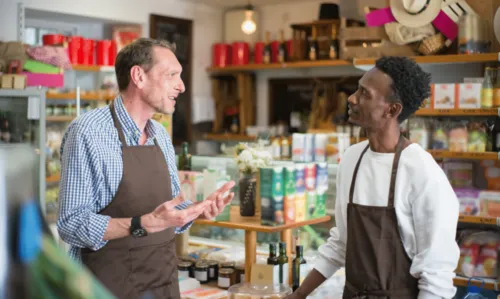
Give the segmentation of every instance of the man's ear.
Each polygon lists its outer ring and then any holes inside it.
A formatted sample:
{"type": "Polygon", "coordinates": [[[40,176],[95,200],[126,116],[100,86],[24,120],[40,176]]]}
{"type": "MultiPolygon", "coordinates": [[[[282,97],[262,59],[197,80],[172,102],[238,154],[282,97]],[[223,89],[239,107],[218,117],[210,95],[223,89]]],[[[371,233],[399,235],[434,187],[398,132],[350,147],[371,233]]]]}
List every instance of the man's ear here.
{"type": "Polygon", "coordinates": [[[398,117],[401,113],[403,108],[401,103],[394,103],[389,106],[389,110],[387,114],[387,117],[390,118],[398,118],[398,117]]]}
{"type": "Polygon", "coordinates": [[[131,68],[130,73],[131,82],[136,85],[139,89],[142,89],[144,87],[145,83],[145,73],[143,69],[139,66],[136,65],[131,68]]]}

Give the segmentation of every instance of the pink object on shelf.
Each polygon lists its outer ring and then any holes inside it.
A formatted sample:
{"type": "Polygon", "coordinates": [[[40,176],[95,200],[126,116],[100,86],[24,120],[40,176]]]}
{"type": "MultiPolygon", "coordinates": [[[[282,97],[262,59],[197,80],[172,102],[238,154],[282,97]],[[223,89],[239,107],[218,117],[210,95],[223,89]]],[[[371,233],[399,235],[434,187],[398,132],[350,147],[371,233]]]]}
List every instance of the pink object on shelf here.
{"type": "Polygon", "coordinates": [[[62,74],[47,74],[37,73],[23,72],[22,74],[26,75],[27,79],[27,86],[33,86],[54,87],[52,88],[60,87],[64,87],[64,75],[62,74]]]}

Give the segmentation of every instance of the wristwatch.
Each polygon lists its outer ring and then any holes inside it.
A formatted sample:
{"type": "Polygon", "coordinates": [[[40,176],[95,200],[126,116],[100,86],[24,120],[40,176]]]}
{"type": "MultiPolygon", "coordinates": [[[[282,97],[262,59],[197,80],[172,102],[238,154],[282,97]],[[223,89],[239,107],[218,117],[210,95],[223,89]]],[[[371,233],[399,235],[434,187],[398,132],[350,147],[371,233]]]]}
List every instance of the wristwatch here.
{"type": "Polygon", "coordinates": [[[146,236],[148,234],[145,228],[141,226],[141,216],[134,216],[131,221],[130,232],[133,237],[138,238],[146,236]]]}

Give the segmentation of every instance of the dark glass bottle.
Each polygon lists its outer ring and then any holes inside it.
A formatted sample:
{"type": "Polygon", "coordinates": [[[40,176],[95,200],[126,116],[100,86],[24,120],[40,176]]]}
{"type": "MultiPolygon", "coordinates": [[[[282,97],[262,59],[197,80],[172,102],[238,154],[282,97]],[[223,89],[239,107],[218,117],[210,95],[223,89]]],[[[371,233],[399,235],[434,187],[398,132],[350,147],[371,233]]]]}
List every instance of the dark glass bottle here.
{"type": "Polygon", "coordinates": [[[288,264],[288,258],[286,252],[286,243],[284,242],[280,242],[279,245],[279,254],[278,258],[279,274],[279,283],[285,284],[289,284],[288,273],[289,273],[288,264]]]}
{"type": "Polygon", "coordinates": [[[301,245],[297,245],[296,248],[296,256],[292,263],[292,287],[293,291],[296,291],[302,283],[306,276],[306,261],[303,257],[303,246],[301,245]]]}
{"type": "Polygon", "coordinates": [[[270,251],[269,256],[267,260],[267,264],[270,265],[278,265],[278,259],[276,255],[276,246],[274,243],[270,243],[272,244],[269,244],[269,249],[270,251]]]}
{"type": "Polygon", "coordinates": [[[309,59],[313,61],[318,59],[319,48],[318,47],[317,38],[316,27],[313,26],[312,29],[311,39],[310,39],[308,55],[309,59]]]}
{"type": "Polygon", "coordinates": [[[178,170],[185,171],[191,171],[191,156],[189,153],[189,144],[186,142],[185,141],[182,145],[182,152],[180,156],[179,157],[179,161],[178,170]]]}
{"type": "Polygon", "coordinates": [[[287,61],[288,59],[287,46],[286,42],[284,38],[284,32],[282,29],[280,32],[280,38],[278,50],[278,61],[279,63],[283,63],[287,61]]]}
{"type": "Polygon", "coordinates": [[[263,61],[266,65],[267,64],[271,63],[271,46],[270,37],[270,33],[268,30],[266,33],[265,39],[265,43],[263,57],[263,61]]]}
{"type": "Polygon", "coordinates": [[[329,53],[329,58],[332,59],[338,59],[339,57],[339,45],[337,37],[337,30],[335,26],[332,26],[332,34],[330,42],[329,53]]]}

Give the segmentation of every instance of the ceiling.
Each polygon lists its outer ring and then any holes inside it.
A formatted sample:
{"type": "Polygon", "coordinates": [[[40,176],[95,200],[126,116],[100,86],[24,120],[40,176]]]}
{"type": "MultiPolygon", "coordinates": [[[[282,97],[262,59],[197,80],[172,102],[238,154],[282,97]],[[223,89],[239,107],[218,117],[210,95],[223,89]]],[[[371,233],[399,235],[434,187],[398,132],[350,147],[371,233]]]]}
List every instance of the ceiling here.
{"type": "Polygon", "coordinates": [[[244,6],[250,3],[255,6],[273,4],[279,4],[295,2],[303,2],[318,1],[316,0],[249,0],[194,0],[182,0],[184,1],[207,4],[207,5],[225,8],[238,7],[244,6]]]}

